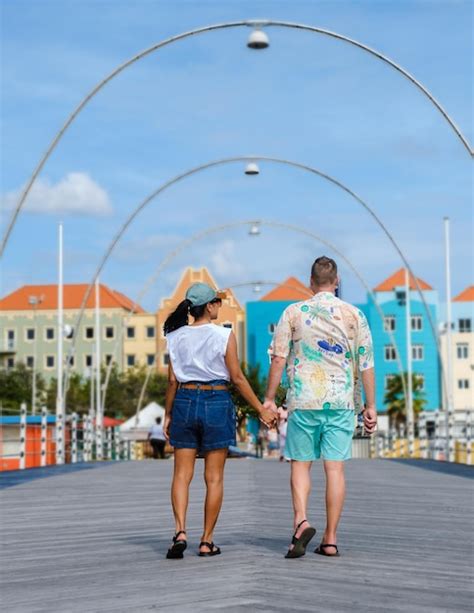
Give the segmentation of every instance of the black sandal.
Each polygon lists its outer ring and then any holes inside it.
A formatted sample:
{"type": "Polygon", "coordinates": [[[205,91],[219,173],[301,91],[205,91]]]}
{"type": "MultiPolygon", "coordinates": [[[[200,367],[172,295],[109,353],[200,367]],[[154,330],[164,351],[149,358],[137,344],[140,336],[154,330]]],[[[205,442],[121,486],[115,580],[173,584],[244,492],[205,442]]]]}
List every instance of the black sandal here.
{"type": "Polygon", "coordinates": [[[173,544],[167,553],[166,558],[169,559],[183,559],[183,553],[187,547],[187,541],[183,539],[178,539],[180,534],[186,534],[186,531],[180,529],[173,538],[173,544]]]}
{"type": "Polygon", "coordinates": [[[216,546],[213,542],[209,543],[209,542],[202,541],[199,545],[199,548],[206,546],[211,550],[208,552],[203,552],[199,551],[198,556],[203,557],[211,557],[217,555],[219,555],[221,552],[220,548],[216,546]]]}
{"type": "Polygon", "coordinates": [[[325,544],[321,543],[315,550],[314,553],[328,557],[340,557],[340,553],[339,553],[337,545],[333,544],[325,544]],[[336,552],[335,554],[326,553],[325,548],[326,548],[329,547],[335,548],[336,552]]]}
{"type": "Polygon", "coordinates": [[[316,533],[316,529],[312,527],[309,527],[304,530],[298,538],[296,537],[296,533],[303,523],[308,521],[306,518],[297,525],[297,526],[294,534],[291,541],[294,546],[293,548],[288,550],[287,555],[286,553],[285,558],[297,558],[301,557],[305,555],[307,545],[316,533]]]}

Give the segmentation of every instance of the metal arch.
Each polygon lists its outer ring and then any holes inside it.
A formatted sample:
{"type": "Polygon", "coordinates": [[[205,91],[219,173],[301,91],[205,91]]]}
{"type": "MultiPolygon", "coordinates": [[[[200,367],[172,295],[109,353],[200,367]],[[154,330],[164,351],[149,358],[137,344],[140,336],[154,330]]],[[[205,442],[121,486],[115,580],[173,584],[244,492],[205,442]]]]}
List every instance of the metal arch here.
{"type": "Polygon", "coordinates": [[[438,101],[423,84],[400,65],[378,51],[356,40],[328,30],[304,24],[283,21],[265,20],[245,20],[211,25],[191,30],[168,38],[151,46],[128,59],[117,67],[96,85],[82,100],[67,119],[55,136],[33,172],[18,202],[3,238],[0,252],[0,256],[3,254],[19,213],[33,185],[42,169],[64,134],[82,110],[95,95],[108,83],[127,68],[152,53],[165,46],[183,39],[200,34],[217,30],[238,27],[266,27],[270,26],[284,27],[316,33],[331,37],[354,46],[372,55],[397,71],[405,77],[424,94],[443,116],[462,143],[472,158],[474,155],[474,151],[454,121],[438,101]]]}
{"type": "MultiPolygon", "coordinates": [[[[395,248],[413,280],[425,310],[430,327],[438,349],[438,355],[441,356],[439,340],[429,307],[416,277],[406,257],[392,235],[371,207],[354,192],[338,180],[315,168],[301,163],[289,160],[267,156],[240,156],[220,159],[200,165],[176,176],[163,184],[142,201],[132,212],[121,227],[107,248],[85,293],[75,325],[75,329],[78,330],[81,322],[86,304],[95,282],[102,270],[116,245],[133,221],[148,204],[161,193],[176,183],[199,172],[213,167],[236,162],[263,161],[286,165],[308,171],[327,180],[341,189],[355,199],[369,214],[376,222],[395,248]]],[[[70,365],[70,356],[74,353],[76,338],[72,341],[66,364],[64,389],[67,389],[70,365]]],[[[443,365],[440,358],[440,369],[443,382],[445,382],[445,375],[443,365]]]]}
{"type": "MultiPolygon", "coordinates": [[[[365,279],[347,257],[331,243],[313,233],[298,226],[284,223],[261,220],[248,220],[216,226],[195,234],[191,237],[183,241],[161,261],[155,272],[146,282],[132,308],[131,315],[135,312],[141,300],[154,284],[161,273],[171,261],[181,253],[185,248],[202,239],[225,230],[252,224],[284,229],[305,235],[329,247],[349,267],[359,280],[370,296],[375,307],[382,321],[384,320],[384,314],[372,290],[365,279]]],[[[407,400],[407,390],[403,372],[404,372],[397,341],[391,330],[387,330],[389,337],[396,350],[396,358],[401,377],[404,396],[407,400]]],[[[151,373],[156,364],[149,366],[145,380],[139,398],[136,413],[136,417],[141,408],[151,373]]],[[[113,365],[111,361],[107,367],[101,408],[105,409],[105,397],[113,365]]],[[[259,281],[260,285],[280,285],[275,282],[259,281]]],[[[252,283],[245,283],[240,285],[233,285],[232,288],[249,285],[252,283]]],[[[113,352],[116,353],[118,346],[118,336],[113,352]]],[[[290,286],[285,285],[294,289],[301,289],[290,286]]],[[[307,294],[312,295],[309,289],[307,294]]]]}

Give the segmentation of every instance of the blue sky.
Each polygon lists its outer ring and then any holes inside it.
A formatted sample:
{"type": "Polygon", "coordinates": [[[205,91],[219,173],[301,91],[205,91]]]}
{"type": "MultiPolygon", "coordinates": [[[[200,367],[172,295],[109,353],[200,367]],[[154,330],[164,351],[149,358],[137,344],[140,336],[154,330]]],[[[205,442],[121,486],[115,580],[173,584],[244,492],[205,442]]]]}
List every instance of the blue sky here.
{"type": "MultiPolygon", "coordinates": [[[[390,229],[419,275],[444,293],[443,215],[452,217],[453,293],[472,283],[472,163],[459,140],[427,99],[399,74],[359,49],[324,36],[271,26],[269,50],[257,52],[246,49],[247,28],[223,30],[177,42],[136,63],[100,92],[77,118],[50,159],[13,232],[2,265],[2,295],[25,283],[56,282],[56,235],[59,219],[65,225],[65,275],[67,282],[84,282],[90,278],[104,250],[132,209],[162,183],[185,170],[218,158],[255,154],[284,158],[311,165],[343,182],[366,200],[390,229]]],[[[318,26],[357,39],[392,58],[415,76],[437,97],[472,143],[472,3],[467,1],[273,1],[217,0],[197,1],[3,0],[2,9],[2,177],[3,229],[17,195],[57,130],[84,95],[113,68],[141,50],[173,34],[212,23],[257,18],[285,20],[318,26]]],[[[260,177],[245,177],[242,163],[216,167],[188,178],[161,195],[135,221],[115,251],[101,279],[134,299],[165,256],[185,239],[209,227],[252,219],[263,219],[303,227],[338,247],[354,264],[372,287],[399,267],[401,261],[378,227],[348,195],[314,175],[283,166],[262,163],[260,177]]],[[[312,259],[331,250],[297,233],[264,227],[260,238],[250,237],[245,226],[239,225],[201,240],[181,252],[167,267],[142,301],[151,310],[172,290],[184,265],[207,265],[222,287],[260,279],[281,280],[292,274],[306,280],[312,259]]],[[[349,270],[341,264],[345,298],[358,302],[366,293],[349,270]]],[[[242,301],[255,298],[250,288],[237,292],[242,301]]]]}

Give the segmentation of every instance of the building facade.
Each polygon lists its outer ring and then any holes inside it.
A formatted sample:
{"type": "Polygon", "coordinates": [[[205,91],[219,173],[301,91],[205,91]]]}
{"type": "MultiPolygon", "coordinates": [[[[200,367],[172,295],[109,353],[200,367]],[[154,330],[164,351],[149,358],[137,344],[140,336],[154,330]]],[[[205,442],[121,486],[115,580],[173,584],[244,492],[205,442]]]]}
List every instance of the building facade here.
{"type": "MultiPolygon", "coordinates": [[[[0,368],[12,368],[19,363],[23,363],[29,368],[36,366],[36,372],[40,373],[48,380],[57,376],[58,326],[58,285],[30,285],[22,287],[0,300],[0,368]]],[[[63,352],[65,361],[70,351],[72,339],[76,338],[75,351],[71,358],[71,370],[87,377],[95,363],[96,341],[95,308],[95,294],[94,289],[88,298],[82,321],[78,330],[74,328],[77,317],[88,286],[84,284],[64,285],[63,300],[64,307],[63,352]]],[[[108,363],[113,359],[121,371],[127,366],[125,349],[132,354],[132,349],[124,344],[125,327],[130,317],[132,321],[138,320],[142,317],[150,326],[154,326],[154,316],[146,318],[142,308],[136,307],[137,315],[130,315],[135,304],[124,295],[101,284],[99,293],[100,311],[100,332],[101,358],[102,363],[108,363]]],[[[136,347],[133,352],[143,360],[147,352],[155,354],[155,350],[143,345],[139,351],[136,347]]]]}
{"type": "MultiPolygon", "coordinates": [[[[396,350],[398,346],[399,355],[404,371],[407,371],[407,347],[405,269],[400,269],[373,289],[377,303],[384,315],[383,320],[369,295],[366,304],[356,305],[366,314],[373,336],[376,380],[376,405],[380,412],[385,412],[384,398],[391,377],[399,373],[399,369],[396,350]],[[391,341],[389,331],[391,331],[396,343],[396,347],[391,341]]],[[[441,408],[440,371],[436,340],[433,335],[425,309],[416,289],[414,279],[410,277],[410,324],[412,363],[413,374],[417,376],[421,384],[421,391],[426,402],[424,410],[433,411],[441,408]]],[[[438,293],[425,281],[418,279],[436,330],[438,323],[438,293]]]]}
{"type": "Polygon", "coordinates": [[[123,343],[123,363],[125,369],[137,366],[154,366],[156,362],[156,315],[144,312],[131,315],[126,320],[124,324],[123,343]]]}
{"type": "MultiPolygon", "coordinates": [[[[189,286],[197,282],[207,283],[212,287],[217,288],[217,284],[209,271],[205,268],[195,269],[188,267],[184,272],[171,297],[163,299],[156,316],[157,344],[157,371],[162,374],[166,374],[168,370],[169,358],[166,340],[163,331],[164,322],[169,315],[185,297],[186,292],[189,286]]],[[[232,329],[236,337],[239,355],[239,359],[243,360],[245,355],[245,312],[239,303],[232,290],[227,290],[227,296],[219,312],[219,318],[216,323],[232,329]]]]}
{"type": "MultiPolygon", "coordinates": [[[[474,286],[469,286],[452,300],[452,331],[451,338],[452,374],[453,403],[455,412],[474,411],[474,330],[473,326],[474,314],[474,286]]],[[[442,325],[440,337],[444,364],[447,359],[447,344],[446,325],[442,325]]]]}
{"type": "Polygon", "coordinates": [[[312,294],[309,289],[300,281],[294,277],[290,277],[280,285],[269,292],[258,301],[246,303],[247,349],[246,362],[251,366],[259,366],[261,376],[267,377],[270,366],[268,351],[273,335],[274,329],[286,307],[295,302],[308,299],[312,294]]]}

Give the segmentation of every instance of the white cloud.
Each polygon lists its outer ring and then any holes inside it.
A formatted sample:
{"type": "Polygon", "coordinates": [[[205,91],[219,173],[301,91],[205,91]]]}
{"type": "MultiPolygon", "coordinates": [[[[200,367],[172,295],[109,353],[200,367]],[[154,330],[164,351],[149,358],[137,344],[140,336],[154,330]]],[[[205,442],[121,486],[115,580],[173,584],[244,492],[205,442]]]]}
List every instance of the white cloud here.
{"type": "MultiPolygon", "coordinates": [[[[55,184],[46,179],[38,179],[25,201],[24,210],[29,212],[41,214],[55,214],[89,216],[105,216],[112,213],[112,206],[107,191],[95,182],[87,173],[79,172],[71,172],[55,184]]],[[[9,192],[2,198],[5,209],[10,210],[14,208],[21,194],[22,189],[9,192]]]]}

